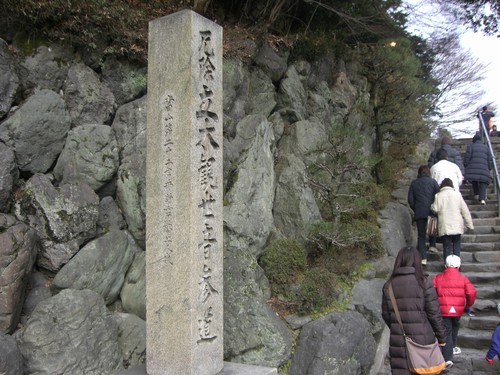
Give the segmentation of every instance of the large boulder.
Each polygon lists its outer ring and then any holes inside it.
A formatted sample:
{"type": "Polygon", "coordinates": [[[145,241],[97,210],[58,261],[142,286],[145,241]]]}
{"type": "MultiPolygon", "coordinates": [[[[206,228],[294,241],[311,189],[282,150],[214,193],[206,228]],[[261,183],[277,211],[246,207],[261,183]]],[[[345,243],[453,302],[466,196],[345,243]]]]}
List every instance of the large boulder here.
{"type": "Polygon", "coordinates": [[[145,320],[146,316],[146,255],[145,251],[140,251],[135,253],[134,259],[126,274],[123,286],[120,292],[120,297],[124,310],[135,315],[145,320]]]}
{"type": "Polygon", "coordinates": [[[123,161],[118,169],[118,173],[116,195],[116,201],[126,221],[128,230],[133,236],[141,248],[145,248],[146,222],[146,193],[145,162],[145,154],[134,158],[130,157],[123,161]]]}
{"type": "Polygon", "coordinates": [[[15,205],[16,217],[38,231],[43,240],[42,247],[37,260],[37,265],[51,271],[57,271],[64,264],[78,251],[81,244],[95,237],[96,231],[96,224],[98,216],[99,198],[87,184],[63,185],[58,188],[54,187],[46,175],[37,174],[31,177],[25,185],[15,205]]]}
{"type": "Polygon", "coordinates": [[[263,115],[248,116],[238,124],[236,136],[232,142],[238,156],[234,161],[239,166],[238,173],[226,194],[224,212],[225,225],[224,238],[224,357],[234,362],[277,367],[288,359],[291,349],[291,335],[286,326],[269,307],[266,303],[268,296],[263,290],[261,282],[265,277],[256,260],[262,253],[272,228],[272,213],[274,190],[273,156],[274,134],[271,126],[263,115]]]}
{"type": "Polygon", "coordinates": [[[82,63],[75,63],[70,67],[64,87],[64,92],[66,104],[71,117],[73,127],[85,124],[109,124],[116,107],[115,98],[110,89],[100,81],[99,76],[90,68],[82,63]]]}
{"type": "Polygon", "coordinates": [[[4,117],[8,113],[14,102],[19,88],[19,77],[15,70],[15,60],[8,48],[7,43],[2,39],[0,39],[0,70],[2,73],[0,76],[0,119],[4,117]]]}
{"type": "Polygon", "coordinates": [[[106,196],[101,199],[99,206],[99,213],[97,221],[97,231],[96,235],[100,236],[109,232],[113,230],[120,230],[125,229],[126,223],[121,212],[115,200],[110,196],[106,196]]]}
{"type": "Polygon", "coordinates": [[[145,160],[146,144],[146,109],[147,97],[145,96],[119,107],[114,118],[112,125],[117,141],[119,150],[120,160],[127,160],[128,158],[141,159],[145,160]]]}
{"type": "Polygon", "coordinates": [[[275,88],[270,77],[265,74],[260,68],[255,68],[250,71],[240,60],[228,59],[224,64],[223,95],[224,93],[224,133],[227,138],[232,139],[236,131],[235,127],[242,119],[248,115],[260,115],[269,116],[276,105],[275,92],[275,88]]]}
{"type": "Polygon", "coordinates": [[[133,314],[119,313],[113,314],[113,318],[118,325],[118,344],[120,349],[123,362],[122,363],[124,368],[127,368],[141,364],[146,363],[146,322],[133,314]]]}
{"type": "Polygon", "coordinates": [[[29,279],[40,246],[39,239],[34,229],[29,227],[23,223],[16,220],[13,216],[0,213],[0,325],[0,332],[9,333],[13,332],[19,322],[29,279]]]}
{"type": "Polygon", "coordinates": [[[290,375],[322,375],[326,374],[339,375],[347,375],[368,374],[376,352],[376,342],[371,332],[371,327],[368,321],[358,312],[351,311],[349,312],[337,312],[329,314],[304,326],[300,334],[290,368],[290,375]]]}
{"type": "Polygon", "coordinates": [[[138,98],[146,93],[147,83],[147,68],[135,66],[126,59],[119,59],[113,56],[107,56],[101,65],[103,82],[106,84],[113,93],[116,101],[117,105],[122,105],[138,98]]]}
{"type": "Polygon", "coordinates": [[[96,191],[111,181],[117,171],[119,163],[118,146],[114,132],[110,126],[102,125],[86,124],[73,129],[69,131],[64,148],[58,159],[53,172],[55,177],[60,184],[68,184],[85,183],[96,191]]]}
{"type": "Polygon", "coordinates": [[[101,295],[104,299],[107,305],[112,303],[117,299],[124,281],[125,275],[133,259],[135,253],[140,251],[132,237],[127,231],[112,231],[107,234],[92,241],[86,244],[68,263],[64,265],[54,278],[52,286],[53,290],[70,289],[90,289],[101,295]]]}
{"type": "Polygon", "coordinates": [[[15,336],[24,360],[25,373],[36,374],[84,375],[110,375],[123,367],[120,349],[118,343],[118,325],[108,310],[101,295],[89,290],[75,290],[67,289],[37,305],[26,325],[15,336]]]}
{"type": "Polygon", "coordinates": [[[5,143],[0,142],[0,159],[2,162],[0,165],[0,212],[8,212],[11,206],[12,200],[11,199],[15,182],[19,176],[19,172],[16,164],[15,155],[12,149],[4,144],[5,143]]]}
{"type": "Polygon", "coordinates": [[[388,254],[395,257],[401,248],[413,244],[413,234],[412,219],[410,209],[401,203],[389,202],[380,213],[378,220],[381,231],[385,249],[386,249],[388,254]]]}
{"type": "Polygon", "coordinates": [[[20,351],[17,344],[16,340],[11,336],[0,332],[0,374],[5,375],[19,375],[23,374],[23,359],[20,351]]]}
{"type": "Polygon", "coordinates": [[[70,63],[74,56],[70,49],[56,44],[51,44],[50,46],[42,45],[38,47],[34,52],[26,57],[21,63],[22,72],[21,77],[24,94],[26,97],[36,89],[48,89],[56,92],[60,92],[66,78],[69,69],[70,63]]]}
{"type": "Polygon", "coordinates": [[[45,173],[50,169],[63,148],[67,133],[70,127],[70,120],[64,102],[58,94],[50,90],[44,89],[36,92],[31,96],[27,100],[13,115],[3,122],[0,128],[0,140],[13,149],[15,153],[18,167],[22,171],[33,173],[45,173]]]}

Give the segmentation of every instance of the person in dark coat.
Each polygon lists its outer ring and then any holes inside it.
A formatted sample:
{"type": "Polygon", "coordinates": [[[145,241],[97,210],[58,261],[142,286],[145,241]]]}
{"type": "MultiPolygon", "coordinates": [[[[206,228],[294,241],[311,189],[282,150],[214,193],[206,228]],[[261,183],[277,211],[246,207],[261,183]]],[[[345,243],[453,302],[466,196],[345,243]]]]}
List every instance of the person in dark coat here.
{"type": "MultiPolygon", "coordinates": [[[[460,152],[451,146],[452,141],[450,137],[444,136],[441,140],[441,148],[446,150],[448,157],[448,161],[452,162],[457,165],[460,169],[461,173],[464,174],[464,166],[460,152]]],[[[439,148],[432,151],[428,159],[428,163],[429,169],[440,160],[437,155],[439,148]]]]}
{"type": "Polygon", "coordinates": [[[486,205],[486,189],[491,180],[490,172],[493,167],[493,159],[489,148],[481,142],[481,135],[477,133],[472,139],[472,143],[468,145],[466,151],[464,159],[465,171],[465,179],[471,182],[474,196],[481,204],[486,205]]]}
{"type": "MultiPolygon", "coordinates": [[[[427,226],[427,217],[431,214],[430,207],[434,200],[435,194],[439,192],[440,188],[436,180],[430,177],[430,168],[426,165],[419,166],[417,179],[413,180],[408,191],[408,203],[414,214],[414,219],[417,229],[417,248],[422,259],[422,264],[427,264],[426,232],[427,226]]],[[[436,237],[429,237],[429,250],[437,252],[436,245],[436,237]]]]}
{"type": "Polygon", "coordinates": [[[409,246],[401,249],[397,255],[392,273],[388,281],[384,284],[382,300],[382,317],[390,329],[390,343],[389,352],[392,375],[410,375],[406,353],[405,340],[395,315],[388,291],[388,285],[392,284],[393,291],[404,328],[406,334],[418,343],[425,345],[434,343],[437,337],[439,345],[444,346],[447,338],[436,293],[432,280],[424,274],[420,256],[416,248],[409,246]]]}

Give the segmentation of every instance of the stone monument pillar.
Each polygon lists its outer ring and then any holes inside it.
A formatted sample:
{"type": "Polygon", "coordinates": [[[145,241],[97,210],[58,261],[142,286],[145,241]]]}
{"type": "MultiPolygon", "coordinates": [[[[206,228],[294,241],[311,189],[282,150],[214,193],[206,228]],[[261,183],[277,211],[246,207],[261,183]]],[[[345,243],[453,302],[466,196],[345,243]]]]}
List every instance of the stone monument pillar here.
{"type": "Polygon", "coordinates": [[[196,375],[215,375],[223,369],[223,229],[222,212],[223,201],[222,148],[223,103],[222,86],[222,27],[190,10],[186,10],[149,22],[147,131],[146,196],[147,208],[146,231],[147,357],[146,369],[149,375],[171,374],[196,375]]]}

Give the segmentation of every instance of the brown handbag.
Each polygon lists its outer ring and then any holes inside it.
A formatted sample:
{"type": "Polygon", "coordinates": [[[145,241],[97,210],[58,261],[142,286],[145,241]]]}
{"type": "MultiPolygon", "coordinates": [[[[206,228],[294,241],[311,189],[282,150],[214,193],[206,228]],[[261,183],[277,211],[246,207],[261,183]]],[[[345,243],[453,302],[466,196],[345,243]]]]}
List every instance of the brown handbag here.
{"type": "Polygon", "coordinates": [[[422,345],[417,343],[408,336],[406,334],[401,319],[398,307],[397,306],[391,283],[389,283],[388,290],[392,305],[398,322],[402,331],[406,343],[408,366],[410,372],[417,374],[438,375],[445,369],[445,361],[437,340],[433,344],[427,345],[422,345]]]}
{"type": "Polygon", "coordinates": [[[427,228],[426,233],[427,231],[427,236],[432,237],[437,237],[438,235],[438,218],[434,216],[430,215],[429,215],[427,219],[427,228]]]}

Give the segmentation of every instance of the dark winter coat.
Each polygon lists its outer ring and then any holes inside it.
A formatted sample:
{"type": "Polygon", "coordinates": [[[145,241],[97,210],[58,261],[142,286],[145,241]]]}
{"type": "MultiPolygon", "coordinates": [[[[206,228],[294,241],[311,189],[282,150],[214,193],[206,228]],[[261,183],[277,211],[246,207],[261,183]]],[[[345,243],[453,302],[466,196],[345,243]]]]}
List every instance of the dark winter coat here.
{"type": "Polygon", "coordinates": [[[408,195],[408,203],[414,214],[414,220],[427,218],[430,213],[430,207],[434,200],[435,194],[439,192],[440,189],[438,183],[434,179],[429,176],[421,176],[414,180],[413,180],[409,188],[408,195]]]}
{"type": "MultiPolygon", "coordinates": [[[[449,144],[445,144],[440,147],[446,150],[448,155],[448,161],[452,162],[457,165],[460,169],[461,173],[464,174],[464,165],[460,152],[455,149],[450,145],[449,144]]],[[[439,149],[434,149],[436,150],[433,150],[428,159],[428,164],[429,168],[430,168],[439,161],[437,158],[437,153],[439,149]]]]}
{"type": "MultiPolygon", "coordinates": [[[[406,334],[420,344],[432,344],[437,338],[440,343],[446,342],[446,336],[436,292],[431,279],[427,277],[424,290],[420,287],[415,276],[415,267],[402,267],[397,270],[392,282],[392,286],[397,304],[406,334]]],[[[383,287],[382,310],[382,317],[390,329],[390,346],[389,350],[391,365],[392,375],[409,375],[405,346],[405,341],[393,310],[387,288],[389,281],[383,287]]]]}
{"type": "Polygon", "coordinates": [[[475,141],[467,146],[464,160],[465,170],[465,179],[468,181],[475,181],[489,184],[491,180],[490,171],[493,167],[493,159],[488,147],[475,137],[474,136],[475,141]]]}

